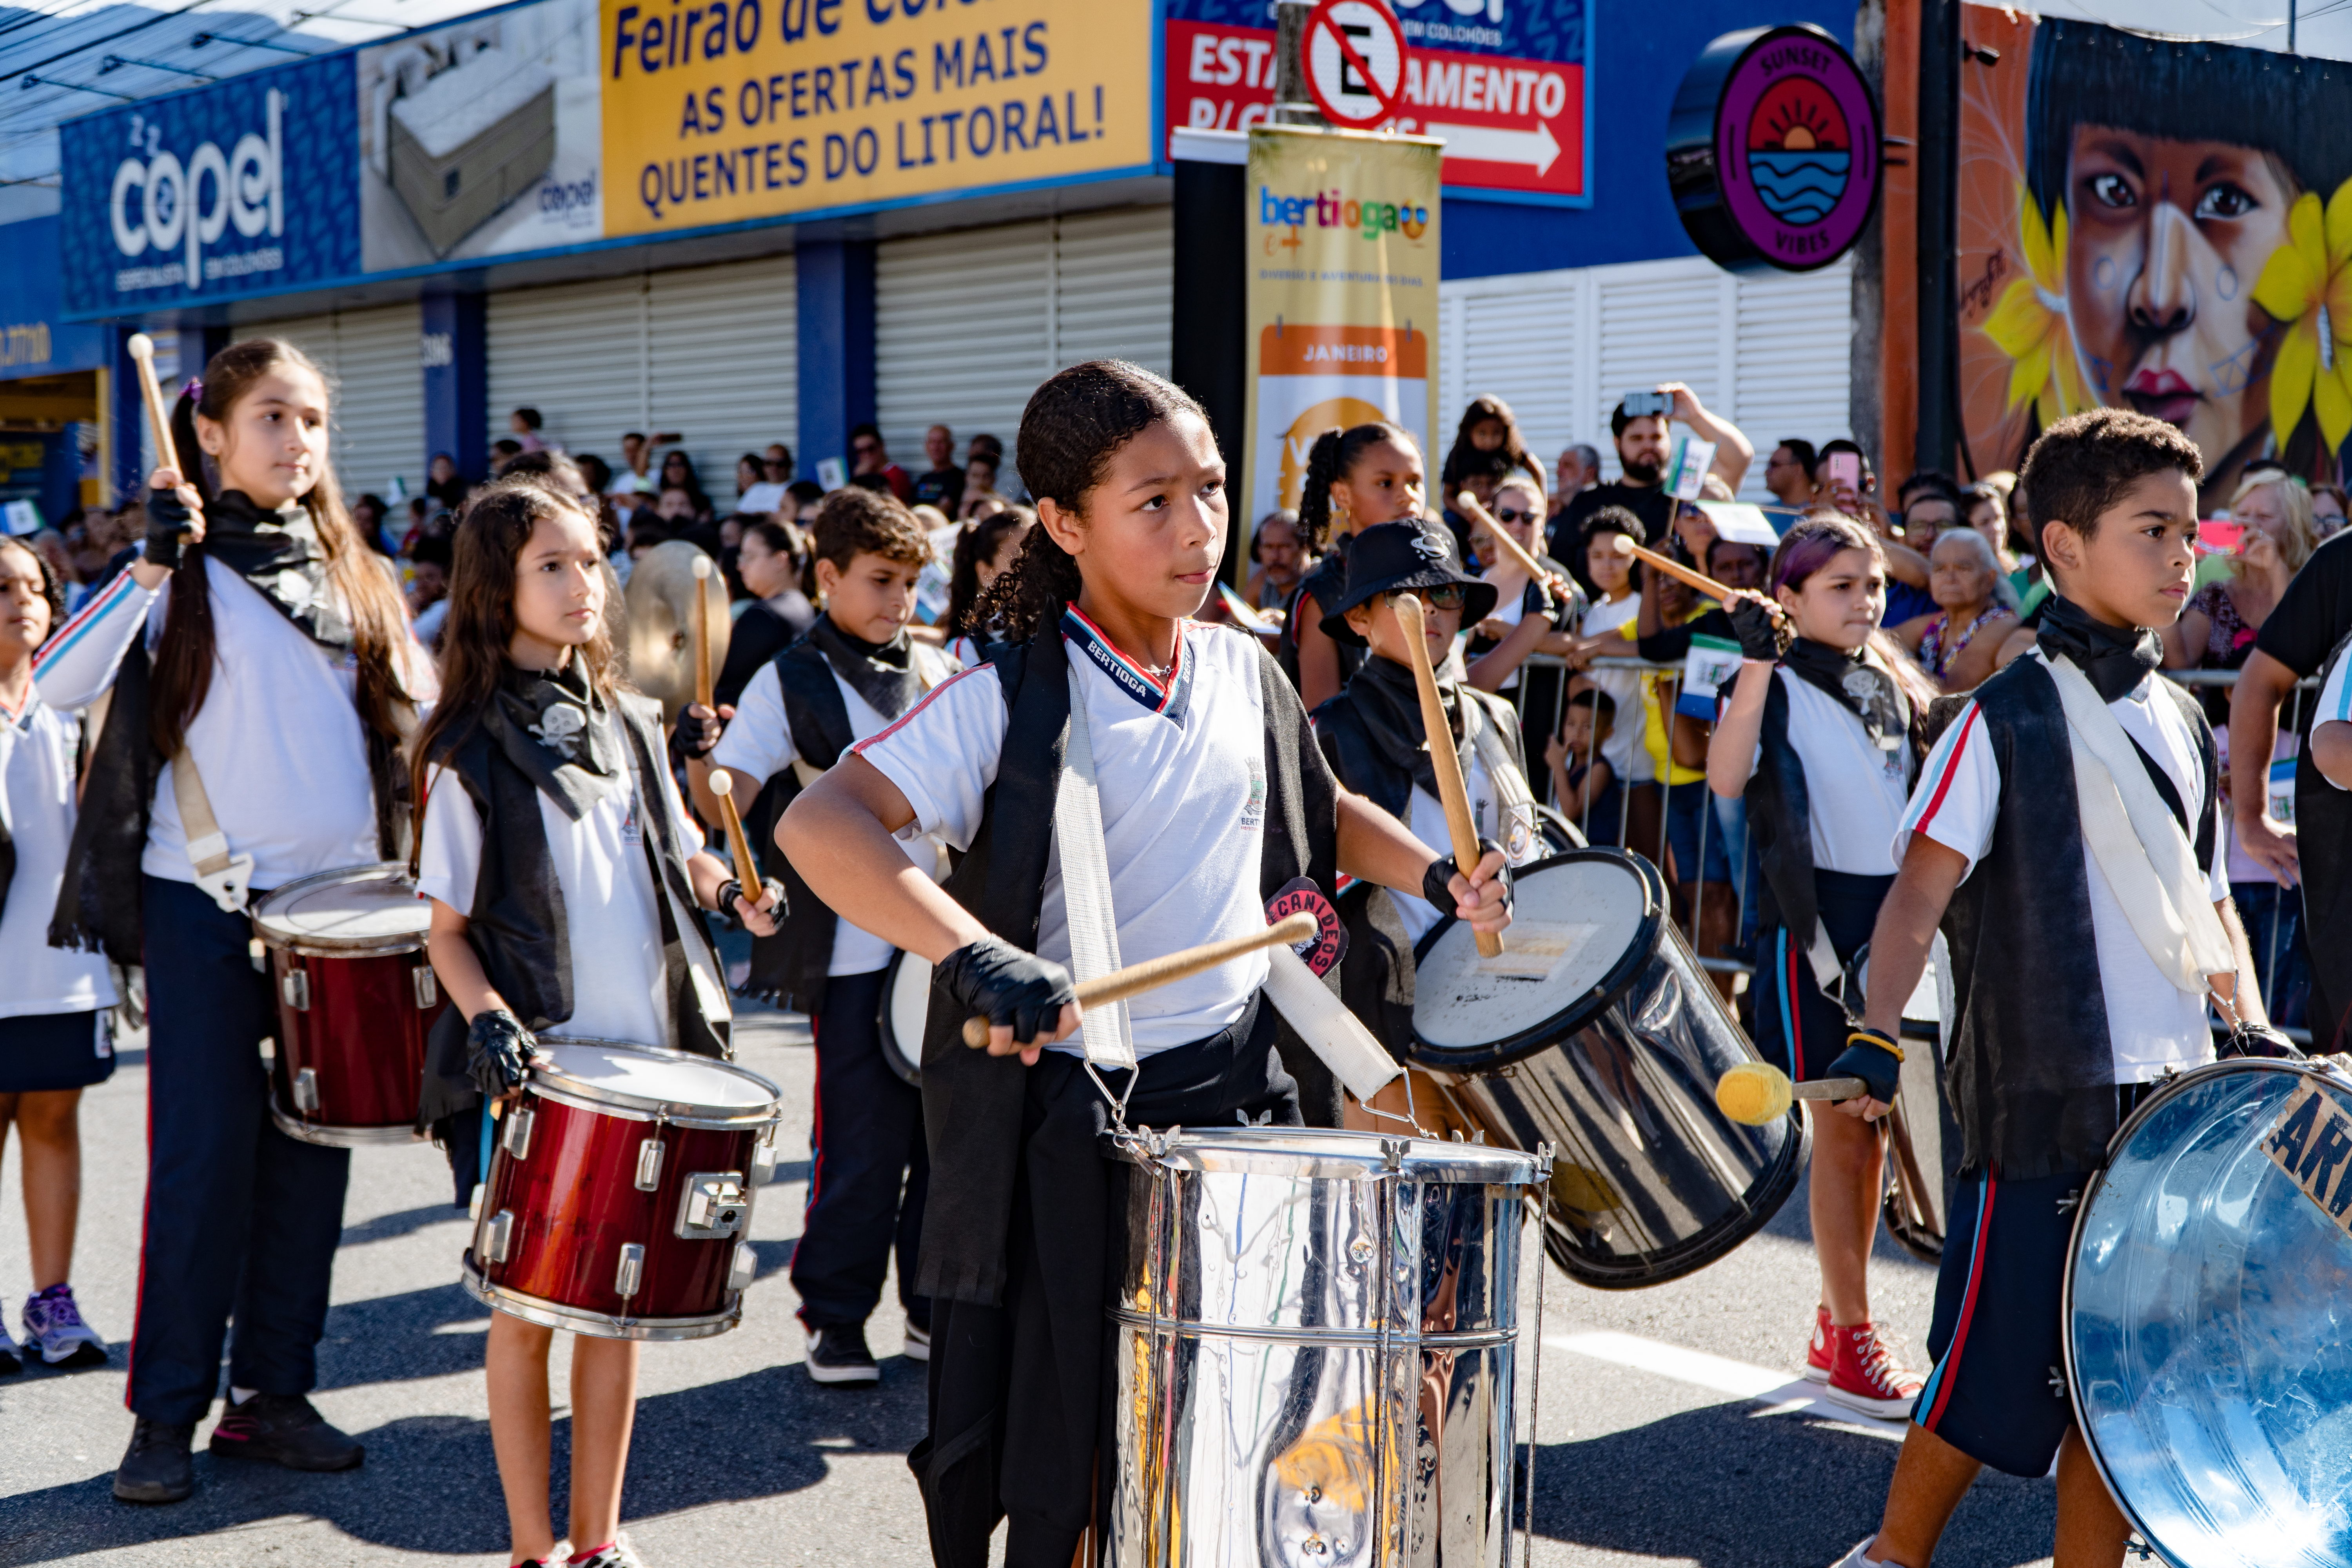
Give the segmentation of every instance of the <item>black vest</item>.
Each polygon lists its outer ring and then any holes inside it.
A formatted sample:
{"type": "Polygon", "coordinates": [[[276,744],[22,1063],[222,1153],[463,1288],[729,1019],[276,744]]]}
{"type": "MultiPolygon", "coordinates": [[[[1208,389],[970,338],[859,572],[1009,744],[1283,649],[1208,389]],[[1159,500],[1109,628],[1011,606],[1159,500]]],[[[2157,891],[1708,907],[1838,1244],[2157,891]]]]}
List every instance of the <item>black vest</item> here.
{"type": "MultiPolygon", "coordinates": [[[[797,767],[790,765],[764,783],[745,828],[765,873],[777,878],[787,889],[787,911],[773,937],[754,937],[748,992],[814,1016],[824,1009],[837,917],[814,892],[774,843],[774,826],[803,788],[797,767]]],[[[803,635],[773,659],[789,734],[800,761],[820,773],[830,768],[856,739],[835,673],[822,651],[803,635]]]]}
{"type": "MultiPolygon", "coordinates": [[[[535,784],[510,763],[489,735],[477,727],[436,760],[463,788],[483,823],[481,855],[467,934],[489,982],[526,1027],[536,1031],[564,1023],[573,1016],[575,994],[564,901],[546,837],[535,784]]],[[[686,861],[697,847],[680,842],[662,802],[659,769],[666,764],[656,708],[643,699],[624,695],[614,704],[625,737],[646,849],[654,877],[675,1043],[680,1050],[718,1058],[731,1056],[726,1022],[706,1018],[690,973],[689,945],[715,973],[719,964],[693,895],[686,861]],[[674,921],[672,908],[690,911],[684,931],[674,921]]],[[[467,1021],[452,1006],[438,1017],[428,1040],[419,1128],[472,1110],[480,1100],[466,1072],[467,1021]]]]}
{"type": "MultiPolygon", "coordinates": [[[[933,1175],[923,1232],[916,1291],[926,1296],[985,1304],[1000,1301],[1006,1274],[1005,1244],[1022,1142],[1025,1069],[1016,1057],[992,1057],[961,1044],[962,1014],[934,988],[924,1042],[922,1096],[933,1175]]],[[[981,827],[944,889],[997,936],[1030,951],[1035,948],[1053,837],[1054,805],[1069,725],[1069,668],[1058,616],[1046,621],[1031,642],[992,661],[1010,710],[996,780],[986,794],[981,827]]],[[[1260,651],[1268,796],[1261,850],[1261,898],[1267,898],[1304,876],[1328,896],[1337,876],[1337,787],[1311,741],[1297,694],[1272,658],[1260,651]]],[[[1336,1110],[1337,1091],[1328,1071],[1285,1028],[1280,1038],[1283,1059],[1295,1077],[1310,1062],[1322,1088],[1301,1079],[1301,1103],[1312,1107],[1318,1093],[1336,1110]]]]}
{"type": "MultiPolygon", "coordinates": [[[[2039,659],[2019,658],[1975,690],[1977,733],[1962,743],[1992,746],[2001,780],[1994,834],[1983,857],[1956,890],[1942,922],[1952,959],[1957,1018],[1947,1021],[1947,1088],[1964,1138],[1963,1166],[2021,1181],[2100,1168],[2118,1123],[2112,1048],[2095,945],[2088,877],[2067,723],[2055,682],[2039,659]]],[[[2174,700],[2198,739],[2207,784],[2194,818],[2197,862],[2210,868],[2217,841],[2216,747],[2195,700],[2159,678],[2157,700],[2174,700]]],[[[2141,752],[2150,777],[2183,827],[2192,819],[2168,773],[2141,752]]],[[[2200,888],[2178,891],[2202,899],[2200,888]]]]}

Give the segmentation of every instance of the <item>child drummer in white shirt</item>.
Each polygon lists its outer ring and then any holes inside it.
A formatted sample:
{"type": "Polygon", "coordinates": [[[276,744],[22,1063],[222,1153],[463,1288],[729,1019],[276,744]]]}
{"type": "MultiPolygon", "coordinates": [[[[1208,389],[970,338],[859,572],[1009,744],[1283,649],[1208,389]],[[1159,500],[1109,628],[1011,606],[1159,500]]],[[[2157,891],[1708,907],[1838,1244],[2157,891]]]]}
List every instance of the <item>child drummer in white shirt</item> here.
{"type": "MultiPolygon", "coordinates": [[[[723,1057],[730,1025],[715,955],[693,908],[725,910],[760,934],[771,931],[782,889],[761,887],[755,908],[721,861],[702,850],[668,771],[657,710],[622,687],[604,612],[609,583],[595,521],[568,495],[514,478],[471,497],[456,534],[449,614],[442,641],[443,698],[416,736],[412,757],[420,814],[418,889],[433,904],[427,954],[451,1005],[429,1041],[422,1115],[438,1125],[457,1173],[460,1203],[484,1163],[480,1105],[514,1095],[541,1038],[578,1036],[723,1057]]],[[[641,1568],[617,1525],[635,1402],[637,1342],[580,1335],[572,1350],[570,1542],[559,1542],[551,1521],[548,1360],[553,1331],[495,1310],[486,1352],[492,1436],[509,1517],[511,1563],[542,1568],[641,1568]]]]}
{"type": "MultiPolygon", "coordinates": [[[[939,1562],[984,1562],[994,1521],[1009,1515],[1009,1568],[1066,1567],[1095,1517],[1109,1180],[1095,1142],[1109,1114],[1066,1037],[1078,1028],[1063,887],[1068,852],[1052,832],[1065,747],[1083,721],[1094,763],[1118,961],[1126,964],[1264,928],[1272,897],[1326,899],[1340,869],[1419,896],[1433,877],[1474,926],[1498,931],[1509,918],[1499,853],[1464,878],[1386,814],[1333,786],[1291,688],[1251,637],[1190,620],[1213,584],[1228,525],[1223,465],[1199,405],[1173,384],[1128,363],[1097,361],[1061,371],[1032,396],[1020,430],[1023,477],[1038,497],[1039,524],[981,609],[1023,646],[950,680],[804,791],[779,825],[777,839],[815,893],[849,919],[937,965],[922,1086],[934,1174],[918,1283],[934,1308],[929,1434],[913,1453],[939,1562]],[[967,852],[944,889],[908,861],[896,835],[934,832],[967,852]],[[959,1043],[963,1020],[991,1020],[984,1053],[959,1043]]],[[[1273,1013],[1259,996],[1267,961],[1255,953],[1134,1000],[1126,1012],[1139,1068],[1104,1074],[1130,1123],[1232,1122],[1236,1113],[1296,1121],[1292,1085],[1276,1060],[1273,1013]]],[[[1088,854],[1075,874],[1098,876],[1088,854]]]]}

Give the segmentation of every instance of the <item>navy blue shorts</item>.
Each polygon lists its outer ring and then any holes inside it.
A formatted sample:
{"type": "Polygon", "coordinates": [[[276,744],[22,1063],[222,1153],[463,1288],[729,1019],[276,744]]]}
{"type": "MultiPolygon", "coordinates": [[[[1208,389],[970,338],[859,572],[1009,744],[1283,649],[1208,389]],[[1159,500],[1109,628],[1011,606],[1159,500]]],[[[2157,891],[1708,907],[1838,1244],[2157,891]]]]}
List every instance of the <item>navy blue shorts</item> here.
{"type": "MultiPolygon", "coordinates": [[[[1753,1039],[1759,1055],[1801,1081],[1827,1076],[1831,1062],[1845,1050],[1851,1027],[1844,1006],[1821,993],[1806,953],[1783,926],[1774,924],[1759,931],[1758,965],[1753,983],[1753,1039]]],[[[1814,875],[1819,920],[1841,964],[1848,963],[1871,937],[1879,908],[1895,878],[1818,871],[1814,875]]]]}
{"type": "Polygon", "coordinates": [[[95,1011],[0,1016],[0,1093],[58,1091],[90,1087],[110,1078],[116,1063],[95,1011]]]}
{"type": "Polygon", "coordinates": [[[2004,1472],[2031,1479],[2046,1475],[2074,1417],[2063,1378],[2062,1301],[2075,1205],[2059,1205],[2088,1185],[2087,1174],[2068,1173],[2032,1180],[2009,1180],[1972,1172],[1962,1173],[1953,1197],[1927,1346],[1935,1363],[1914,1411],[1916,1423],[1975,1459],[2004,1472]]]}

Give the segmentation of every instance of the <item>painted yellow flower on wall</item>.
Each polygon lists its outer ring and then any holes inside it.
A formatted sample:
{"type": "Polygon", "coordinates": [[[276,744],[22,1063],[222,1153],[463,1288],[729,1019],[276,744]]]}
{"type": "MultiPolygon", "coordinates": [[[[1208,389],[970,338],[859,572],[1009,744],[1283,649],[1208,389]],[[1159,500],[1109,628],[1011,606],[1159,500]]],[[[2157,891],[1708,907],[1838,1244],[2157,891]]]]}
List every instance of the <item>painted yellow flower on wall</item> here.
{"type": "Polygon", "coordinates": [[[2021,185],[2019,195],[2021,232],[2019,248],[2027,275],[2011,281],[1981,330],[2012,361],[2006,406],[2012,411],[2031,400],[2043,428],[2068,415],[2095,405],[2088,395],[2067,319],[2064,270],[2069,221],[2063,201],[2054,207],[2052,223],[2046,226],[2032,195],[2021,185]]]}
{"type": "Polygon", "coordinates": [[[2315,414],[2326,450],[2336,452],[2352,432],[2352,367],[2346,356],[2352,349],[2352,180],[2345,182],[2323,208],[2315,193],[2300,195],[2289,215],[2288,241],[2270,256],[2252,297],[2263,310],[2286,326],[2270,376],[2270,406],[2273,437],[2283,445],[2308,408],[2315,414]]]}

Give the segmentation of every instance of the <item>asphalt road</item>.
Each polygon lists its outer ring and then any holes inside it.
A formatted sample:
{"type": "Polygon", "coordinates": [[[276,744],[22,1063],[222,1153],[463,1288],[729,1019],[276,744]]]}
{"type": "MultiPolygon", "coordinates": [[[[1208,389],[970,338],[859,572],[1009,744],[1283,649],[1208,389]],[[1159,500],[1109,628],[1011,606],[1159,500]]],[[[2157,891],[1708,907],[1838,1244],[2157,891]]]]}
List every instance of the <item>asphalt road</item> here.
{"type": "MultiPolygon", "coordinates": [[[[113,1079],[85,1100],[86,1191],[75,1282],[87,1315],[113,1342],[113,1365],[65,1375],[37,1368],[0,1384],[0,1564],[285,1565],[502,1563],[505,1536],[479,1368],[488,1315],[456,1282],[467,1222],[449,1204],[446,1165],[429,1146],[355,1153],[317,1405],[370,1450],[358,1472],[321,1477],[209,1459],[198,1446],[196,1498],[160,1510],[115,1503],[108,1485],[130,1431],[121,1364],[131,1325],[144,1158],[144,1052],[129,1049],[113,1079]]],[[[1580,1568],[1824,1568],[1874,1527],[1896,1452],[1896,1426],[1832,1418],[1794,1385],[1816,1291],[1801,1189],[1767,1232],[1695,1278],[1645,1291],[1597,1293],[1543,1266],[1543,1341],[1536,1466],[1535,1562],[1580,1568]]],[[[803,1195],[812,1056],[802,1020],[772,1014],[743,1020],[741,1060],[785,1087],[799,1161],[760,1197],[752,1230],[761,1263],[740,1330],[709,1342],[646,1347],[625,1510],[628,1530],[651,1568],[801,1563],[919,1564],[928,1562],[919,1501],[903,1460],[923,1425],[922,1367],[888,1353],[878,1391],[822,1390],[806,1380],[787,1268],[803,1195]]],[[[1965,1502],[1936,1562],[1943,1568],[2003,1568],[2046,1562],[2053,1523],[2052,1485],[1990,1477],[1965,1502]]],[[[1883,1243],[1874,1281],[1880,1315],[1923,1356],[1934,1273],[1883,1243]]],[[[14,1144],[0,1175],[0,1287],[12,1329],[29,1282],[14,1144]]],[[[900,1324],[889,1297],[869,1330],[877,1354],[897,1351],[900,1324]]],[[[564,1465],[564,1339],[557,1336],[557,1469],[564,1465]]],[[[1523,1276],[1524,1321],[1533,1327],[1537,1268],[1523,1276]]]]}

